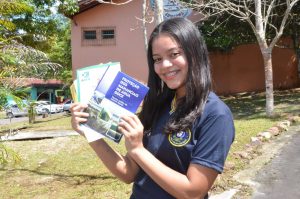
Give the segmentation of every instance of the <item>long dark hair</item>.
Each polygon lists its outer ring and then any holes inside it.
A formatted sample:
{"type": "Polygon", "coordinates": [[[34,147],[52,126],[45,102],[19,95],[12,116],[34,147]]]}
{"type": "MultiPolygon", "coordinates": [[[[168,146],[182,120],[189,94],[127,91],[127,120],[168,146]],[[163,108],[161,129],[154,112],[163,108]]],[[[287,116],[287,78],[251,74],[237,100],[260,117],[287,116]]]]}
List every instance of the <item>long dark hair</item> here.
{"type": "Polygon", "coordinates": [[[201,115],[208,96],[211,89],[211,82],[210,65],[207,48],[203,39],[197,27],[190,21],[184,18],[172,18],[161,23],[154,29],[149,39],[148,46],[148,50],[147,54],[149,71],[148,80],[149,92],[144,100],[143,106],[139,116],[144,126],[145,131],[150,130],[151,128],[157,120],[163,108],[171,102],[175,95],[175,90],[170,90],[154,71],[154,63],[152,51],[152,46],[153,40],[163,33],[171,36],[183,50],[188,62],[188,72],[185,85],[186,91],[186,96],[182,98],[178,101],[176,109],[169,121],[166,125],[164,130],[166,133],[177,132],[190,128],[197,117],[201,115]]]}

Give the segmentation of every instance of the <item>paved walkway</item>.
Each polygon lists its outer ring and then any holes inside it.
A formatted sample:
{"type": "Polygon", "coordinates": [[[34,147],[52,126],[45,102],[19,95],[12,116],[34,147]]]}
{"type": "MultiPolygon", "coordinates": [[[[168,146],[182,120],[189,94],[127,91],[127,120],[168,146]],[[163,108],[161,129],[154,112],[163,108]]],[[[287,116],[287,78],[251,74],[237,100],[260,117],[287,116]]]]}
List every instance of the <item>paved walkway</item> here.
{"type": "Polygon", "coordinates": [[[289,131],[295,131],[289,133],[293,133],[286,144],[282,149],[281,152],[276,155],[272,161],[261,170],[258,173],[255,179],[257,185],[257,190],[254,192],[253,199],[270,199],[268,198],[277,199],[287,198],[290,199],[300,199],[300,193],[299,189],[300,185],[300,126],[296,127],[292,127],[289,131]]]}
{"type": "MultiPolygon", "coordinates": [[[[24,121],[28,121],[29,120],[27,116],[23,117],[19,117],[9,118],[0,119],[0,125],[6,125],[15,123],[24,121]]],[[[54,113],[56,114],[52,113],[51,116],[49,113],[48,117],[56,116],[61,115],[67,114],[64,112],[60,112],[62,113],[54,113]]],[[[42,115],[36,115],[36,119],[39,119],[37,118],[41,119],[42,117],[42,115]]]]}
{"type": "MultiPolygon", "coordinates": [[[[299,192],[300,181],[300,125],[296,126],[291,126],[288,131],[281,134],[280,136],[269,143],[264,144],[263,149],[263,154],[255,159],[249,166],[249,167],[235,175],[234,178],[241,183],[251,186],[254,190],[252,197],[252,199],[280,199],[284,198],[291,199],[296,199],[300,198],[300,190],[299,192]]],[[[231,189],[219,194],[215,195],[209,198],[211,199],[232,199],[239,190],[235,189],[231,189]]]]}
{"type": "Polygon", "coordinates": [[[8,134],[0,137],[0,141],[4,141],[21,140],[26,140],[41,139],[57,137],[60,137],[74,135],[79,135],[78,133],[72,130],[58,130],[54,131],[43,131],[39,132],[21,131],[10,135],[8,134]]]}

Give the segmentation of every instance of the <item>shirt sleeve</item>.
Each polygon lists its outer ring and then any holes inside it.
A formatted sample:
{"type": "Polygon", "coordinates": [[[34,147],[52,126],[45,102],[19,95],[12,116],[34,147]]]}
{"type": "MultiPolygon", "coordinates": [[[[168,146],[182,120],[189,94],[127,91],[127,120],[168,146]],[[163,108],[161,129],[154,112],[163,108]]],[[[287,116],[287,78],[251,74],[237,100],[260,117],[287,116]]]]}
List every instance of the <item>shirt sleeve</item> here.
{"type": "Polygon", "coordinates": [[[219,173],[223,172],[225,161],[229,151],[231,145],[234,139],[234,126],[232,116],[229,108],[227,111],[220,114],[214,114],[210,116],[206,116],[204,121],[202,121],[200,125],[195,129],[195,135],[198,135],[196,139],[196,143],[194,148],[192,151],[191,163],[197,164],[214,169],[219,173]]]}

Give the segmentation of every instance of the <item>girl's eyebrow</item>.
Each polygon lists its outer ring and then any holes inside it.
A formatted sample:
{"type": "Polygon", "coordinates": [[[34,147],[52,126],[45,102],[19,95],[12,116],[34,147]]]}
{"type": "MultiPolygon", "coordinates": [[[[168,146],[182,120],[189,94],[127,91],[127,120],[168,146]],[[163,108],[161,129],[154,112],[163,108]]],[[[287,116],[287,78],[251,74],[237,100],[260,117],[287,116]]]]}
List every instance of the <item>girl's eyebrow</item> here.
{"type": "MultiPolygon", "coordinates": [[[[173,47],[175,48],[171,48],[166,51],[169,52],[175,50],[182,50],[182,48],[180,47],[173,47]]],[[[159,56],[159,54],[154,54],[151,56],[159,56]]]]}

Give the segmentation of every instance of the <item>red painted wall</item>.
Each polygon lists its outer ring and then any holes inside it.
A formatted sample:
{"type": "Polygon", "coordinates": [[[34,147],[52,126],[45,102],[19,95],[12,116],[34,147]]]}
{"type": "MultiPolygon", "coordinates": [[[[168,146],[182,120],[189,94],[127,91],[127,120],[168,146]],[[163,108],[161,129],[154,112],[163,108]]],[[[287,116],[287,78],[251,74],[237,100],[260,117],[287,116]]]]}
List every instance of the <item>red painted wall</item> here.
{"type": "MultiPolygon", "coordinates": [[[[264,72],[263,59],[258,45],[254,44],[247,45],[242,45],[237,47],[231,51],[226,53],[216,52],[211,52],[210,55],[212,66],[213,86],[215,91],[220,94],[229,94],[242,92],[261,91],[265,90],[264,72]]],[[[273,71],[274,89],[285,89],[300,86],[300,81],[298,77],[297,66],[297,61],[295,53],[292,49],[284,49],[275,47],[273,51],[273,71]]]]}

